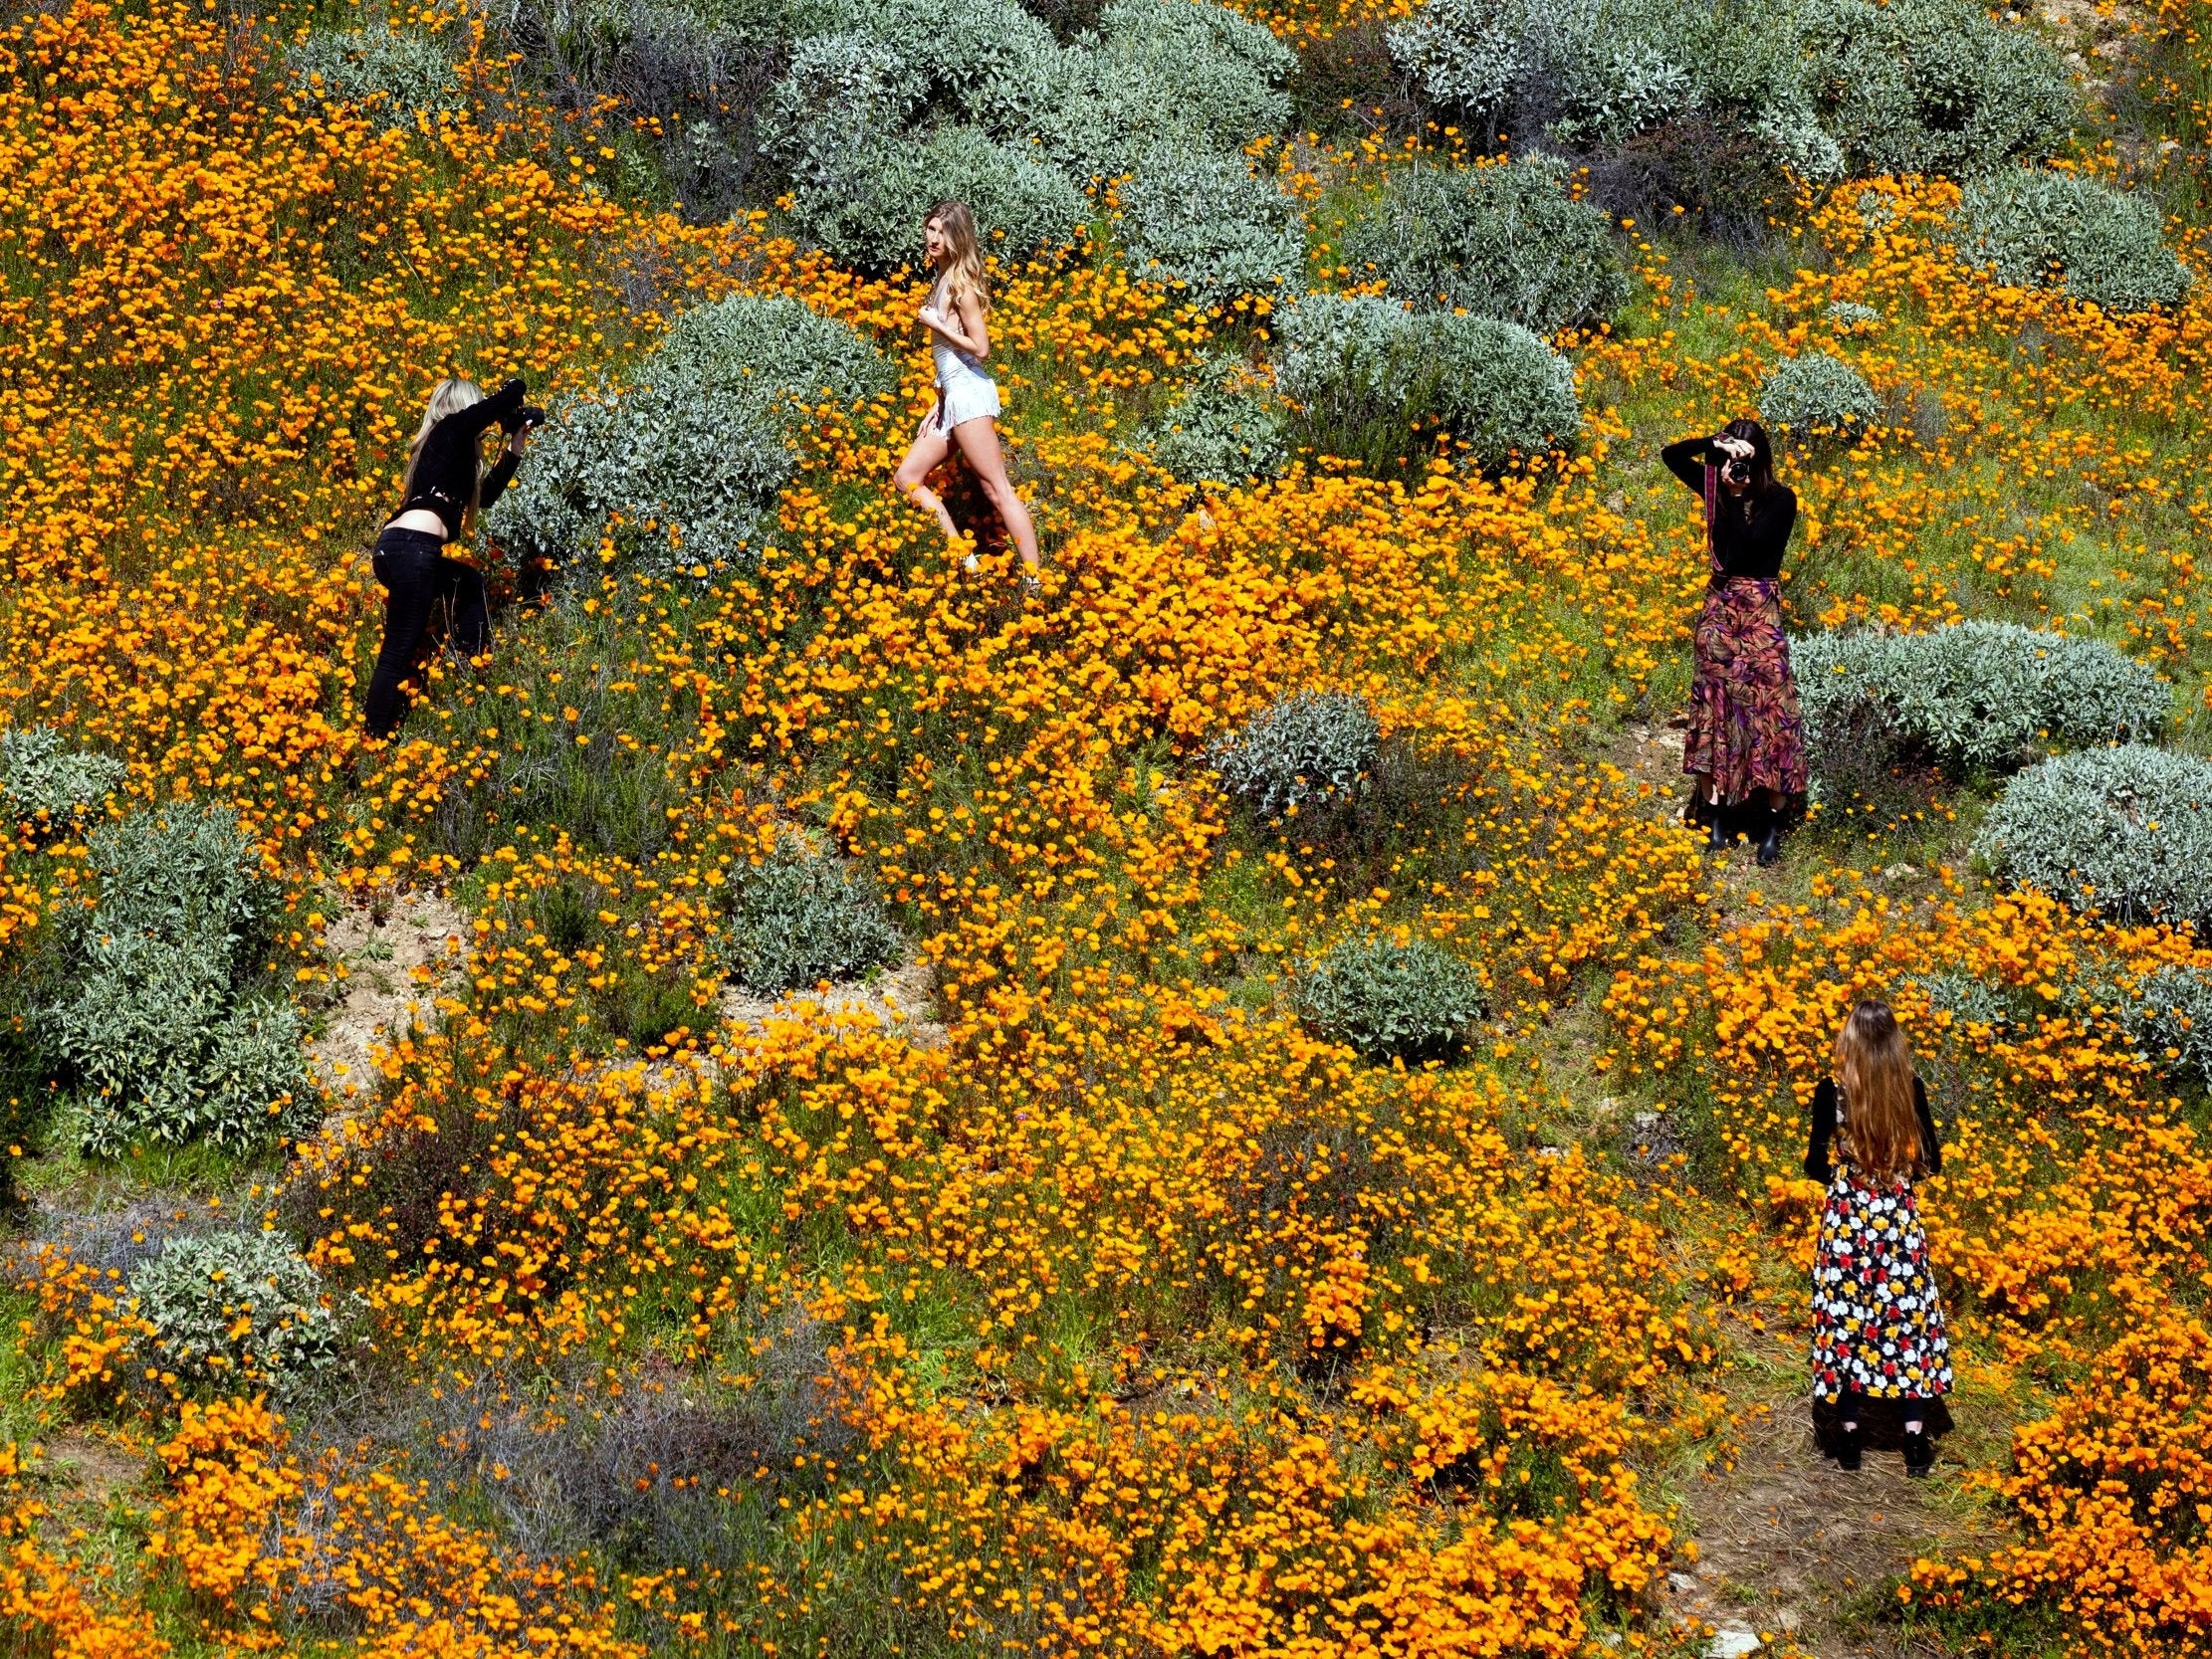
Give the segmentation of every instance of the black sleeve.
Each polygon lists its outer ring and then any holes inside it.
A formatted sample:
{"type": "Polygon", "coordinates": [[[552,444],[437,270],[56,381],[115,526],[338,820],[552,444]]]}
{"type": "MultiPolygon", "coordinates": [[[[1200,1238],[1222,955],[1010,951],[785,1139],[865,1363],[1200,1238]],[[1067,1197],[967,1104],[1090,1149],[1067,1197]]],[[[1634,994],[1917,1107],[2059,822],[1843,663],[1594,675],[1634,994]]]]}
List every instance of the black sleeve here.
{"type": "Polygon", "coordinates": [[[487,427],[510,420],[522,410],[526,387],[519,377],[505,383],[498,392],[435,423],[426,437],[414,474],[419,481],[449,481],[456,475],[473,476],[476,470],[476,444],[487,427]]]}
{"type": "Polygon", "coordinates": [[[481,482],[478,506],[481,511],[488,511],[494,506],[514,476],[518,465],[518,457],[510,450],[503,453],[497,463],[484,476],[481,482]]]}
{"type": "Polygon", "coordinates": [[[512,377],[494,393],[462,414],[478,417],[471,431],[471,437],[479,435],[495,422],[512,431],[512,423],[524,408],[527,389],[525,381],[520,377],[512,377]]]}
{"type": "Polygon", "coordinates": [[[1805,1176],[1825,1183],[1833,1177],[1830,1147],[1837,1126],[1837,1096],[1834,1081],[1824,1079],[1818,1087],[1813,1101],[1811,1138],[1803,1168],[1805,1176]]]}
{"type": "Polygon", "coordinates": [[[1702,495],[1705,486],[1704,473],[1710,440],[1706,438],[1691,438],[1667,445],[1660,452],[1661,461],[1675,477],[1687,487],[1702,495]]]}
{"type": "Polygon", "coordinates": [[[1922,1160],[1927,1174],[1939,1174],[1941,1169],[1940,1145],[1924,1088],[1916,1074],[1914,1080],[1914,1102],[1921,1140],[1922,1160]]]}

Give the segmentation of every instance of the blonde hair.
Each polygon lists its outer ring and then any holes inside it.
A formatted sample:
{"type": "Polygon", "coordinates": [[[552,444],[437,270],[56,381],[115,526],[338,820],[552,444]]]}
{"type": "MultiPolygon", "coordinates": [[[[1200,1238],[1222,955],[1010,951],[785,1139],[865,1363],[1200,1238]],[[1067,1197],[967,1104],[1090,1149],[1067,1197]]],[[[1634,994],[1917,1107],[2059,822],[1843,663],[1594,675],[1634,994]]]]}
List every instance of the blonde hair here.
{"type": "MultiPolygon", "coordinates": [[[[484,401],[486,394],[475,381],[456,375],[440,381],[431,393],[421,422],[411,443],[402,485],[402,501],[412,495],[417,465],[428,436],[439,421],[484,401]]],[[[473,517],[476,496],[474,491],[463,509],[464,523],[473,517]]],[[[477,468],[479,483],[484,469],[480,453],[477,468]]],[[[464,526],[448,525],[458,534],[464,526]]]]}
{"type": "Polygon", "coordinates": [[[1858,1003],[1840,1031],[1834,1049],[1836,1079],[1844,1100],[1843,1151],[1860,1174],[1879,1181],[1921,1171],[1923,1155],[1914,1104],[1914,1074],[1911,1051],[1887,1003],[1871,999],[1858,1003]]]}
{"type": "Polygon", "coordinates": [[[939,280],[939,293],[945,306],[954,308],[962,297],[972,297],[988,312],[990,301],[973,212],[965,202],[950,198],[935,205],[924,218],[923,225],[938,224],[951,256],[939,280]]]}

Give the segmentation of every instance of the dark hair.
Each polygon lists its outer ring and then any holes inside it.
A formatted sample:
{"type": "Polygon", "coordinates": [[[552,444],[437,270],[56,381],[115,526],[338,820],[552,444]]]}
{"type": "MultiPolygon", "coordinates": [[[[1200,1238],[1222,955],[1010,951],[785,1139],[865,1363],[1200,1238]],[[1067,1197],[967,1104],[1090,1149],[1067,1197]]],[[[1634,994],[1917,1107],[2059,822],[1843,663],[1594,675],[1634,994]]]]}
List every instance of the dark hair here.
{"type": "Polygon", "coordinates": [[[1753,447],[1752,472],[1749,488],[1753,497],[1763,496],[1776,487],[1771,444],[1764,427],[1755,419],[1739,418],[1727,423],[1721,434],[1748,442],[1753,447]]]}

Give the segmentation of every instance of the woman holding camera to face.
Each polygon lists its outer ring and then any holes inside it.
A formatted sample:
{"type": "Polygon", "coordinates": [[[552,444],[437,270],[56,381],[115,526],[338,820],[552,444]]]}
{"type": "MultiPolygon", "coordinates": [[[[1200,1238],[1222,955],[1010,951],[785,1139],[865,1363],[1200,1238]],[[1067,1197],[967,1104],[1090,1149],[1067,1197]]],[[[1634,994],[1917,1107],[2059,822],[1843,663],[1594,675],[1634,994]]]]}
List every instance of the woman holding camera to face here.
{"type": "Polygon", "coordinates": [[[482,574],[470,565],[444,555],[443,546],[464,534],[476,512],[490,509],[506,488],[524,454],[530,429],[544,420],[543,411],[524,405],[525,381],[513,377],[489,398],[472,380],[456,377],[443,380],[433,391],[409,453],[400,509],[387,522],[373,553],[374,574],[387,593],[384,638],[365,699],[364,725],[372,737],[387,738],[407,712],[402,681],[413,672],[429,634],[433,606],[448,606],[451,640],[467,657],[483,656],[489,645],[488,611],[482,574]],[[481,438],[495,423],[506,433],[505,452],[489,471],[482,465],[481,438]]]}
{"type": "Polygon", "coordinates": [[[1749,808],[1760,835],[1757,858],[1762,867],[1779,861],[1782,818],[1792,795],[1803,794],[1807,783],[1802,719],[1781,618],[1779,583],[1780,562],[1796,520],[1795,494],[1774,479],[1769,438],[1757,421],[1737,419],[1713,436],[1669,444],[1660,455],[1670,471],[1704,500],[1711,576],[1693,638],[1694,665],[1684,766],[1695,782],[1686,820],[1710,824],[1708,851],[1722,852],[1734,841],[1730,817],[1749,808]]]}

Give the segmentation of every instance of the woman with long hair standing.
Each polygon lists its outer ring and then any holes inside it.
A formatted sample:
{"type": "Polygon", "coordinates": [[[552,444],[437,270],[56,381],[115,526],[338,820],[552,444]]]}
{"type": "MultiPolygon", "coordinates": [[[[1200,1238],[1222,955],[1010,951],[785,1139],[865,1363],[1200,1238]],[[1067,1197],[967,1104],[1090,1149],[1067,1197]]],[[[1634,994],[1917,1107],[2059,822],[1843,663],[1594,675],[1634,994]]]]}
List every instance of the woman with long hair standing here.
{"type": "Polygon", "coordinates": [[[1941,1156],[1934,1124],[1905,1039],[1886,1003],[1868,999],[1857,1004],[1835,1041],[1833,1075],[1817,1087],[1805,1174],[1828,1185],[1814,1264],[1812,1361],[1816,1437],[1844,1470],[1857,1470],[1867,1443],[1900,1446],[1907,1475],[1926,1476],[1933,1463],[1933,1440],[1952,1425],[1944,1400],[1953,1383],[1943,1308],[1914,1194],[1915,1178],[1940,1172],[1941,1156]]]}
{"type": "Polygon", "coordinates": [[[490,509],[506,488],[524,453],[530,428],[544,419],[542,412],[525,406],[525,381],[514,377],[488,398],[472,380],[453,376],[435,386],[409,453],[400,508],[387,522],[373,551],[374,574],[387,593],[383,641],[365,698],[364,724],[372,737],[389,737],[407,711],[402,682],[414,671],[429,633],[433,608],[443,603],[450,613],[450,640],[468,657],[482,656],[489,644],[488,611],[483,576],[474,567],[444,555],[443,546],[465,534],[476,512],[490,509]],[[508,434],[503,456],[487,471],[481,458],[481,436],[496,423],[508,434]]]}
{"type": "Polygon", "coordinates": [[[1796,497],[1775,479],[1769,438],[1757,421],[1738,418],[1710,438],[1688,439],[1666,446],[1660,457],[1670,471],[1704,500],[1710,575],[1693,640],[1693,677],[1684,768],[1694,779],[1687,820],[1710,823],[1708,851],[1723,852],[1732,842],[1731,818],[1747,807],[1759,814],[1758,864],[1770,866],[1780,858],[1780,830],[1790,799],[1808,786],[1802,718],[1780,615],[1779,567],[1797,516],[1796,497]]]}
{"type": "Polygon", "coordinates": [[[935,515],[948,539],[958,538],[958,528],[946,507],[924,481],[957,445],[1010,535],[1024,567],[1024,585],[1034,590],[1040,566],[1032,518],[1007,478],[995,425],[1001,406],[997,388],[982,367],[991,350],[988,327],[989,298],[973,215],[965,203],[951,199],[934,206],[923,225],[925,253],[937,276],[929,299],[917,315],[931,333],[938,397],[895,475],[894,484],[905,498],[935,515]]]}

